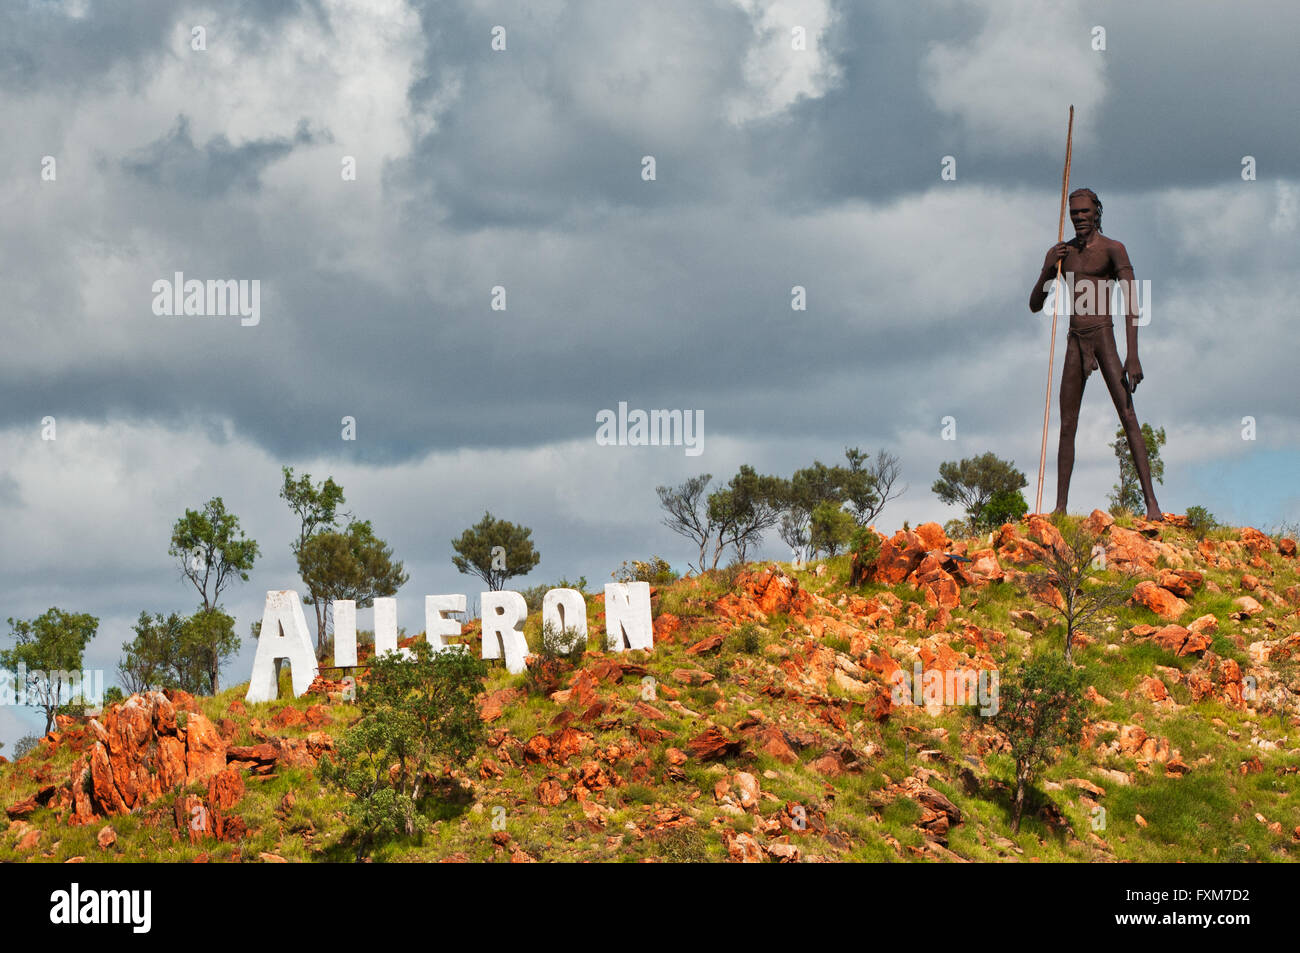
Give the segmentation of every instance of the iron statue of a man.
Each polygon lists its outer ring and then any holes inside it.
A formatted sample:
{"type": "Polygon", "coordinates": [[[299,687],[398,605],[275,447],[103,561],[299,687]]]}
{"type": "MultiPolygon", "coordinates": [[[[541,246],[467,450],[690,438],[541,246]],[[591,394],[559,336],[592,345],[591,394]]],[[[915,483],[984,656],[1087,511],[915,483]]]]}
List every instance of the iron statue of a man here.
{"type": "Polygon", "coordinates": [[[1135,276],[1123,243],[1101,234],[1102,203],[1091,189],[1076,189],[1069,197],[1069,214],[1076,233],[1073,240],[1058,243],[1049,250],[1028,302],[1031,312],[1041,312],[1059,263],[1072,307],[1060,394],[1060,427],[1056,513],[1065,513],[1074,456],[1074,445],[1082,396],[1088,375],[1099,368],[1116,407],[1143,492],[1148,520],[1159,521],[1163,518],[1153,490],[1146,447],[1132,401],[1132,392],[1143,378],[1137,347],[1138,308],[1135,276]],[[1110,311],[1110,291],[1116,282],[1126,291],[1126,359],[1121,363],[1117,350],[1110,311]]]}

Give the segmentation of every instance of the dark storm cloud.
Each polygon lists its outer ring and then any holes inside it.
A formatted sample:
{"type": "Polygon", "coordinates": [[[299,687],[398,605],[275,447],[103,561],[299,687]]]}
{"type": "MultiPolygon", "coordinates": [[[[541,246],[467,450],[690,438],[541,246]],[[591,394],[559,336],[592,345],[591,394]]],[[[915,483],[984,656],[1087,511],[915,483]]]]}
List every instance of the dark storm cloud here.
{"type": "MultiPolygon", "coordinates": [[[[435,206],[442,212],[442,225],[459,230],[508,225],[563,227],[572,210],[607,206],[647,207],[708,201],[722,191],[744,144],[741,135],[720,120],[696,126],[691,141],[642,129],[619,128],[575,99],[571,65],[589,56],[603,57],[618,40],[620,19],[628,13],[616,4],[574,4],[553,20],[525,17],[509,4],[487,14],[438,1],[420,5],[428,47],[422,73],[410,87],[412,109],[426,111],[454,78],[468,91],[392,172],[420,206],[435,206]],[[667,188],[648,188],[641,178],[641,159],[653,154],[667,188]],[[507,26],[508,50],[494,53],[489,44],[493,26],[507,26]],[[537,135],[520,136],[521,125],[537,135]]],[[[742,87],[741,66],[750,33],[744,12],[725,4],[677,3],[664,13],[687,20],[689,34],[708,37],[709,67],[699,75],[708,85],[695,92],[712,98],[742,87]]],[[[620,86],[618,96],[649,86],[650,73],[611,64],[603,78],[620,86]]],[[[668,59],[682,52],[668,48],[661,63],[636,64],[647,70],[670,69],[668,59]]],[[[697,112],[697,102],[681,102],[683,112],[697,112]]]]}
{"type": "MultiPolygon", "coordinates": [[[[120,316],[129,346],[94,347],[98,333],[61,308],[45,319],[59,359],[34,360],[0,379],[0,420],[25,425],[51,411],[105,421],[120,417],[191,427],[230,418],[237,434],[284,458],[339,449],[342,416],[354,416],[363,438],[343,449],[365,463],[400,462],[443,447],[535,445],[592,434],[597,411],[618,405],[704,408],[708,430],[760,438],[838,433],[845,421],[867,417],[876,431],[904,430],[956,403],[978,429],[996,430],[1006,387],[1038,388],[973,369],[1037,344],[1044,322],[1023,308],[1039,250],[1012,269],[996,235],[957,265],[936,221],[912,251],[934,284],[980,276],[962,315],[947,313],[924,283],[909,291],[853,246],[860,237],[840,228],[833,247],[795,217],[871,199],[875,213],[936,187],[939,156],[961,155],[961,189],[988,185],[1056,187],[1060,158],[1034,146],[1000,156],[956,118],[939,113],[924,85],[922,62],[934,45],[971,43],[985,21],[975,6],[935,3],[927,12],[840,3],[822,51],[841,71],[825,92],[742,127],[727,123],[715,101],[743,89],[742,66],[753,28],[742,11],[729,5],[687,5],[686,31],[709,42],[675,50],[710,62],[655,113],[653,131],[624,111],[606,112],[573,81],[588,57],[621,78],[617,9],[573,4],[554,22],[442,1],[419,10],[427,50],[406,94],[411,109],[434,125],[384,171],[385,233],[401,283],[373,279],[328,249],[330,224],[258,187],[273,164],[328,142],[329,102],[304,102],[298,132],[239,141],[219,132],[195,144],[187,119],[158,118],[148,139],[126,144],[103,172],[111,198],[103,242],[143,226],[170,255],[155,274],[139,277],[120,316]],[[264,316],[256,329],[213,318],[156,317],[149,312],[149,282],[176,269],[198,278],[259,278],[264,316]],[[790,287],[807,284],[815,306],[802,316],[789,309],[790,287]],[[490,28],[501,19],[510,26],[508,55],[490,52],[490,28]],[[647,152],[659,157],[659,182],[641,182],[638,161],[647,152]],[[488,310],[489,288],[508,287],[510,311],[488,310]],[[883,283],[877,290],[847,279],[860,271],[883,283]]],[[[1131,219],[1143,183],[1176,187],[1232,179],[1245,141],[1276,171],[1295,161],[1295,125],[1275,121],[1267,106],[1295,69],[1270,49],[1296,14],[1277,5],[1269,22],[1242,11],[1197,12],[1176,28],[1156,14],[1108,4],[1095,12],[1110,36],[1099,145],[1081,141],[1075,164],[1107,200],[1107,227],[1128,241],[1140,274],[1180,280],[1189,268],[1184,251],[1156,239],[1160,225],[1131,219]],[[1212,81],[1223,91],[1197,101],[1196,90],[1212,81]],[[1229,130],[1214,147],[1203,129],[1229,130]],[[1126,175],[1126,195],[1105,187],[1126,175]]],[[[330,27],[320,6],[287,3],[239,7],[253,19],[226,25],[272,43],[276,24],[296,15],[330,27]]],[[[1235,395],[1256,408],[1286,412],[1284,404],[1239,375],[1214,395],[1188,394],[1190,406],[1235,395]]],[[[61,300],[76,269],[71,251],[55,251],[33,300],[61,300]]],[[[633,88],[673,69],[666,60],[626,66],[633,88]]],[[[1142,335],[1147,374],[1160,370],[1160,324],[1142,335]]],[[[121,55],[148,64],[143,44],[121,37],[121,55]]],[[[1266,336],[1237,347],[1269,361],[1266,336]]],[[[1055,212],[1047,203],[1042,216],[1044,249],[1055,212]]],[[[71,27],[46,26],[56,44],[71,27]]]]}
{"type": "MultiPolygon", "coordinates": [[[[1300,35],[1300,6],[1289,2],[1224,7],[1210,3],[1147,6],[1111,2],[1080,5],[1088,22],[1107,28],[1107,50],[1093,54],[1104,59],[1108,91],[1097,110],[1096,138],[1075,141],[1074,170],[1105,189],[1119,184],[1136,190],[1214,185],[1237,178],[1243,154],[1266,155],[1269,176],[1294,176],[1300,173],[1300,98],[1293,52],[1295,36],[1300,35]]],[[[958,121],[940,114],[921,83],[921,61],[934,43],[966,43],[985,18],[975,7],[958,9],[935,3],[926,17],[914,5],[887,9],[845,2],[837,58],[844,68],[844,81],[819,99],[799,102],[784,116],[752,129],[752,166],[781,183],[772,199],[797,205],[829,204],[855,197],[879,199],[934,186],[941,156],[957,155],[963,181],[1050,189],[1059,182],[1058,150],[1063,153],[1065,106],[1062,102],[1060,147],[1010,149],[964,130],[958,121]]],[[[1062,36],[1064,18],[1042,18],[1042,39],[1062,36]]],[[[1063,39],[1087,48],[1091,33],[1074,29],[1063,39]]],[[[1019,102],[1009,97],[1002,108],[1014,113],[1019,102]]]]}
{"type": "Polygon", "coordinates": [[[33,1],[0,4],[0,85],[13,91],[32,91],[96,83],[112,68],[119,65],[145,70],[166,52],[167,39],[180,9],[170,0],[145,0],[123,4],[86,4],[85,17],[68,17],[60,4],[33,1]]]}
{"type": "Polygon", "coordinates": [[[107,72],[123,66],[137,79],[145,77],[169,53],[168,48],[174,29],[183,24],[187,29],[204,24],[208,14],[215,13],[219,20],[234,22],[244,43],[257,43],[274,35],[274,28],[285,20],[308,13],[323,24],[329,20],[319,0],[242,0],[188,5],[170,0],[133,0],[121,3],[84,2],[72,16],[67,8],[78,5],[40,0],[15,0],[0,5],[0,87],[16,91],[46,91],[66,86],[91,88],[102,82],[107,72]]]}

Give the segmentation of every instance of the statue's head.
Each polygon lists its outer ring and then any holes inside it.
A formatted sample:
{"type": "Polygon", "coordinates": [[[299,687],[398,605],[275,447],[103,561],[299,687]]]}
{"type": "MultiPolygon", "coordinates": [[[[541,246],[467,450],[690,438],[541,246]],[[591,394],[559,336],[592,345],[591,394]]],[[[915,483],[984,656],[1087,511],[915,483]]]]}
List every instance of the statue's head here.
{"type": "Polygon", "coordinates": [[[1077,233],[1091,228],[1101,233],[1102,204],[1095,192],[1088,188],[1078,188],[1069,195],[1070,217],[1077,233]]]}

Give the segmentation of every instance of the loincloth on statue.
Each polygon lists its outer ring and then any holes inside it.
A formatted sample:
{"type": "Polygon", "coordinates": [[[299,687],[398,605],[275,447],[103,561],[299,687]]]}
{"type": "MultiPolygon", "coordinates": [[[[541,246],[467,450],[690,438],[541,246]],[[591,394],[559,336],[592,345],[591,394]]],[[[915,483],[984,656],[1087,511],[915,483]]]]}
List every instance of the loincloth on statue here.
{"type": "Polygon", "coordinates": [[[1099,369],[1098,353],[1109,344],[1113,348],[1113,325],[1111,321],[1104,323],[1084,328],[1070,328],[1068,334],[1070,346],[1077,347],[1085,379],[1094,371],[1099,369]],[[1104,335],[1099,332],[1106,331],[1104,335]]]}

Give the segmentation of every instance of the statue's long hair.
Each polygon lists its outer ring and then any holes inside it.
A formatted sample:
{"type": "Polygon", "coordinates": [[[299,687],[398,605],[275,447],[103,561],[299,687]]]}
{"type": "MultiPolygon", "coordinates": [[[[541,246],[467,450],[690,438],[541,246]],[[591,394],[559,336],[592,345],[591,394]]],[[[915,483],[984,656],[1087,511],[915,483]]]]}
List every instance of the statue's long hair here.
{"type": "Polygon", "coordinates": [[[1087,196],[1092,202],[1095,209],[1096,229],[1099,233],[1103,231],[1101,223],[1103,206],[1101,201],[1094,191],[1088,188],[1079,188],[1070,193],[1069,199],[1082,195],[1087,196]]]}

